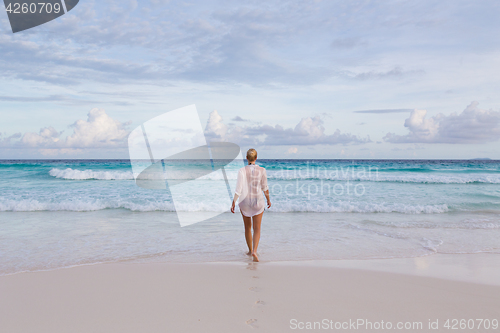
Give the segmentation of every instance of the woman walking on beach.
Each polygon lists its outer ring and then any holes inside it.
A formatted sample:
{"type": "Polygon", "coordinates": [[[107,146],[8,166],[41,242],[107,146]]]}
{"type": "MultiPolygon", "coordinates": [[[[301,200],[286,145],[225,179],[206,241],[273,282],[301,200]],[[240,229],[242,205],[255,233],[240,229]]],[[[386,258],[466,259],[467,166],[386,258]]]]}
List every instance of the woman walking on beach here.
{"type": "Polygon", "coordinates": [[[232,203],[231,212],[234,213],[236,201],[240,197],[239,206],[243,219],[245,227],[245,237],[249,251],[247,254],[252,256],[254,261],[258,262],[257,249],[260,238],[261,223],[265,206],[264,198],[261,192],[264,192],[267,202],[268,209],[271,205],[267,180],[266,170],[262,167],[255,165],[257,158],[257,151],[254,149],[249,149],[246,156],[248,165],[240,169],[238,173],[236,188],[234,198],[232,203]],[[253,219],[253,238],[251,233],[252,224],[253,219]]]}

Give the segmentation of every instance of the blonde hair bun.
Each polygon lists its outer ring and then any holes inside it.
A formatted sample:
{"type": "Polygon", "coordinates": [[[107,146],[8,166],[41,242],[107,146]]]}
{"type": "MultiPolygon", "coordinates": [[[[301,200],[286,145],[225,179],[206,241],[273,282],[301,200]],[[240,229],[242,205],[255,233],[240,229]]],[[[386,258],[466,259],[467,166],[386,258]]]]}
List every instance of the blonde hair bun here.
{"type": "Polygon", "coordinates": [[[249,162],[252,162],[256,160],[257,158],[257,151],[254,149],[252,148],[248,150],[247,153],[246,157],[249,162]]]}

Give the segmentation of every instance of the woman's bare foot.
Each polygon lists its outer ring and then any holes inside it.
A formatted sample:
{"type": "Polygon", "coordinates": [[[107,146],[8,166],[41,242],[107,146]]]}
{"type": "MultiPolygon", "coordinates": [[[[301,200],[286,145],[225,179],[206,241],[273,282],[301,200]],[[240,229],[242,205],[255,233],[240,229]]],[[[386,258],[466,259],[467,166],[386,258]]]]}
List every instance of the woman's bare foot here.
{"type": "Polygon", "coordinates": [[[256,253],[252,253],[253,261],[255,262],[259,262],[259,259],[256,253]]]}
{"type": "Polygon", "coordinates": [[[245,254],[248,255],[250,255],[248,256],[252,255],[251,251],[249,251],[245,254]]]}

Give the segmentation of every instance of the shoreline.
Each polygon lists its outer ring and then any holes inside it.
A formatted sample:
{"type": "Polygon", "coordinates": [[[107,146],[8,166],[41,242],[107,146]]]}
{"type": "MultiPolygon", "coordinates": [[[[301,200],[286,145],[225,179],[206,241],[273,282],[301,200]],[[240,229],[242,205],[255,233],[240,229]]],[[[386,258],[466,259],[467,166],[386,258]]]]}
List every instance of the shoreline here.
{"type": "MultiPolygon", "coordinates": [[[[494,252],[483,252],[479,253],[437,253],[414,257],[378,258],[344,259],[323,259],[266,261],[263,257],[258,264],[283,266],[314,267],[327,267],[362,270],[380,272],[427,277],[482,284],[495,285],[500,285],[500,253],[494,252]],[[464,266],[464,261],[474,261],[474,268],[464,266]]],[[[184,262],[176,261],[168,262],[164,261],[128,259],[115,261],[88,263],[30,271],[30,270],[8,273],[0,273],[0,277],[43,272],[49,272],[83,267],[119,264],[120,265],[209,265],[246,265],[253,262],[249,256],[247,261],[234,261],[184,262]]]]}
{"type": "MultiPolygon", "coordinates": [[[[0,322],[6,332],[215,332],[237,332],[255,329],[265,332],[281,332],[301,330],[292,328],[292,319],[297,323],[318,322],[328,318],[333,323],[361,319],[373,322],[422,322],[424,333],[429,322],[439,321],[439,331],[450,331],[442,326],[447,319],[500,319],[500,285],[452,280],[432,276],[455,267],[455,274],[470,279],[463,267],[470,267],[471,260],[481,267],[488,262],[492,271],[500,271],[496,265],[500,256],[491,255],[434,255],[435,259],[423,270],[428,275],[418,275],[409,267],[417,267],[412,258],[400,259],[386,259],[386,266],[380,264],[381,259],[345,261],[278,262],[170,263],[118,263],[98,264],[46,271],[22,273],[0,277],[0,322]]],[[[484,272],[474,276],[478,281],[484,281],[484,272]]],[[[356,331],[373,331],[362,327],[356,331]]]]}

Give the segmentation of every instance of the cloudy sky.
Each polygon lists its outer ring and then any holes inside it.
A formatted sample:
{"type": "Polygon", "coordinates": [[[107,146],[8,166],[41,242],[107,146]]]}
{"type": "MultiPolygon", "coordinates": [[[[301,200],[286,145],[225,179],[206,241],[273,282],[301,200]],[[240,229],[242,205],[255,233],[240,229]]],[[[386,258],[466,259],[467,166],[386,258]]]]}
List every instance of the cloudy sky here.
{"type": "Polygon", "coordinates": [[[236,142],[244,149],[256,147],[261,158],[500,158],[500,38],[500,1],[482,1],[266,1],[80,0],[78,6],[62,17],[41,26],[13,34],[6,13],[0,14],[0,158],[128,158],[127,138],[130,131],[156,115],[195,103],[208,139],[236,142]]]}

